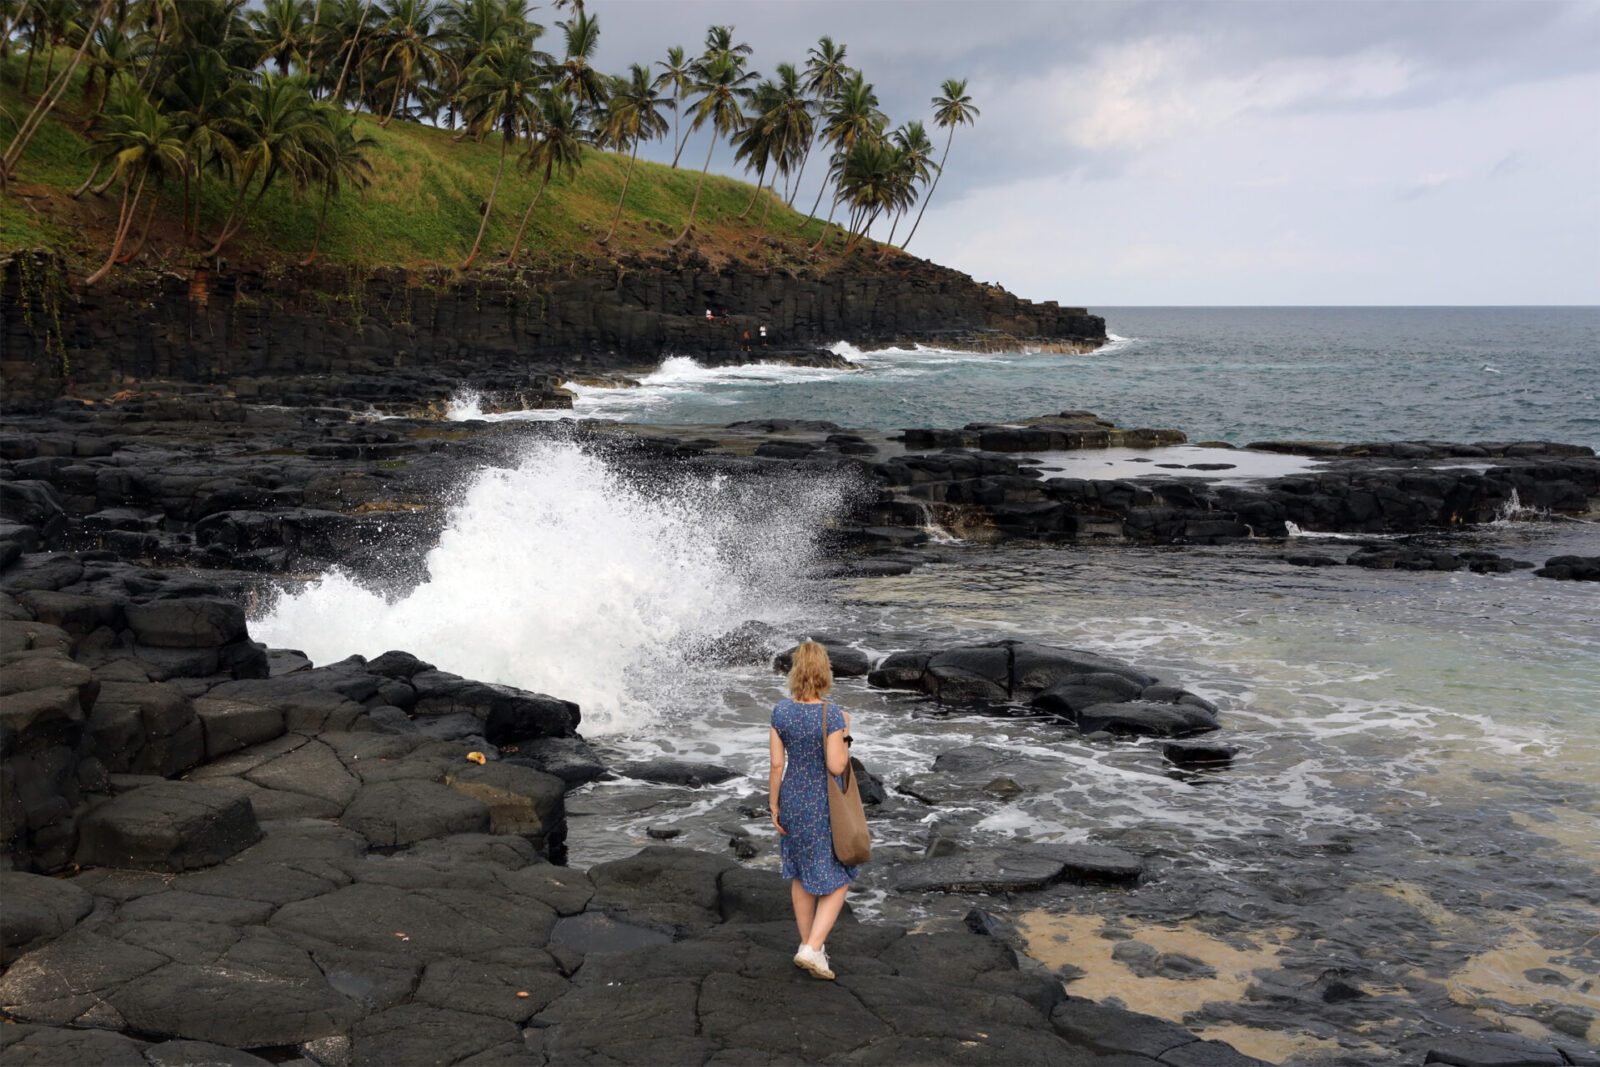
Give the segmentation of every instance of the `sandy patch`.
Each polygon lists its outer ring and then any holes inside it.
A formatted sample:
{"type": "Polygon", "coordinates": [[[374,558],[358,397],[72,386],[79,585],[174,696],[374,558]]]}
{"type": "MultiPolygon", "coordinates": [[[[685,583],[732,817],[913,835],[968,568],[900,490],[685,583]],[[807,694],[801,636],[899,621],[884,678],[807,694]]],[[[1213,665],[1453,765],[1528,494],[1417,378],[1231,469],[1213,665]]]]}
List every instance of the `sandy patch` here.
{"type": "MultiPolygon", "coordinates": [[[[1260,947],[1238,947],[1249,942],[1224,942],[1187,923],[1167,925],[1120,925],[1116,940],[1104,937],[1105,922],[1100,916],[1029,911],[1014,918],[1027,943],[1028,954],[1050,966],[1072,965],[1086,973],[1068,986],[1072,994],[1098,1000],[1115,997],[1129,1009],[1181,1023],[1184,1015],[1214,1001],[1233,1002],[1243,1001],[1257,969],[1272,970],[1282,942],[1295,934],[1289,929],[1267,933],[1260,947]],[[1180,953],[1205,962],[1215,970],[1215,976],[1189,979],[1140,976],[1111,955],[1125,934],[1164,953],[1180,953]]],[[[1271,1031],[1238,1025],[1224,1025],[1195,1030],[1206,1037],[1225,1041],[1246,1054],[1277,1063],[1340,1047],[1335,1041],[1293,1031],[1271,1031]]]]}

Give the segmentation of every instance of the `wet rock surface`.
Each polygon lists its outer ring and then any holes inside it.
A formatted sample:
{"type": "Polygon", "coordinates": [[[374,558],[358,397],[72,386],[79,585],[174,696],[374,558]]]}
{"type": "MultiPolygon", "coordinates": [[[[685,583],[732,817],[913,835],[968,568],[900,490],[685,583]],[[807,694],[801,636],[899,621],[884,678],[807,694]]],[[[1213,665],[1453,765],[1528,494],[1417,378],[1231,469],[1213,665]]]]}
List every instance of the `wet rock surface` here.
{"type": "Polygon", "coordinates": [[[1096,653],[1013,641],[1002,641],[991,644],[925,651],[891,653],[868,674],[868,683],[879,688],[916,690],[943,704],[976,707],[1026,706],[1075,726],[1080,732],[1127,736],[1182,736],[1218,729],[1216,705],[1184,689],[1159,683],[1156,677],[1132,666],[1096,653]]]}
{"type": "MultiPolygon", "coordinates": [[[[507,462],[529,439],[557,433],[613,448],[633,469],[758,478],[845,472],[871,486],[829,535],[836,575],[898,573],[941,556],[923,526],[949,519],[1004,539],[1222,540],[1281,521],[1358,531],[1483,521],[1511,502],[1578,512],[1593,496],[1593,458],[1535,444],[1485,447],[1480,470],[1446,469],[1448,448],[1332,455],[1336,470],[1253,489],[1142,480],[1063,486],[1007,454],[1076,431],[1065,415],[1033,425],[970,428],[955,451],[894,455],[894,443],[831,426],[773,422],[692,438],[665,433],[354,420],[330,398],[367,387],[265,382],[251,401],[196,391],[8,416],[0,430],[0,696],[5,860],[0,932],[4,1058],[9,1063],[350,1062],[884,1062],[1251,1063],[1173,1024],[1060,995],[1060,980],[1008,961],[1006,932],[910,934],[906,926],[844,922],[829,944],[841,981],[818,984],[794,968],[787,891],[748,837],[749,862],[665,846],[584,874],[562,866],[567,792],[608,770],[580,736],[581,711],[566,700],[455,677],[401,652],[312,668],[303,656],[251,642],[241,606],[268,577],[340,564],[406,582],[439,529],[445,489],[469,466],[507,462]],[[825,1049],[796,1021],[837,1019],[825,1049]],[[629,983],[636,1007],[618,1024],[616,983],[629,983]]],[[[833,639],[840,669],[953,708],[1054,717],[1097,745],[1214,731],[1217,708],[1140,668],[1085,652],[1012,642],[897,652],[874,665],[833,639]]],[[[931,826],[927,852],[889,850],[868,880],[902,896],[1137,892],[1165,876],[1140,840],[963,851],[931,826]]],[[[972,745],[882,792],[874,819],[956,816],[966,797],[1022,803],[1062,768],[972,745]]],[[[1407,1048],[1440,1063],[1581,1062],[1582,1051],[1476,1035],[1451,1042],[1418,1036],[1407,1048]]],[[[1152,774],[1161,760],[1221,780],[1235,745],[1187,742],[1146,747],[1152,774]]],[[[1193,958],[1130,938],[1118,962],[1174,982],[1200,981],[1193,958]]],[[[1319,1011],[1369,996],[1354,984],[1280,989],[1264,978],[1261,996],[1314,999],[1319,1011]]],[[[702,765],[665,771],[640,788],[684,789],[718,770],[702,765]]],[[[782,644],[729,640],[730,661],[764,665],[782,644]]],[[[1192,1024],[1256,1021],[1250,1005],[1211,1005],[1192,1024]]],[[[1207,902],[1204,907],[1288,918],[1276,900],[1207,902]]],[[[1552,559],[1549,577],[1580,577],[1586,560],[1552,559]]],[[[1317,838],[1284,847],[1335,852],[1347,845],[1317,838]]]]}

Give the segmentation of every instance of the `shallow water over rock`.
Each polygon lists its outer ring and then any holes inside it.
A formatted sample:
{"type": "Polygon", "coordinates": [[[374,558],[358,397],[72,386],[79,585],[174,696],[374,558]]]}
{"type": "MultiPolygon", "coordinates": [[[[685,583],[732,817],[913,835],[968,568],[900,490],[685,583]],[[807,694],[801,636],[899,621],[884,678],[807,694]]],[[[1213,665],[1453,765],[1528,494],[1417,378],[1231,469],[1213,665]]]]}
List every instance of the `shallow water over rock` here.
{"type": "MultiPolygon", "coordinates": [[[[841,637],[876,660],[893,651],[1015,638],[1109,654],[1219,705],[1221,728],[1203,740],[1234,751],[1231,761],[1175,767],[1159,740],[1088,736],[1019,707],[997,715],[948,708],[841,679],[834,693],[854,714],[855,754],[883,779],[890,795],[872,813],[876,857],[851,898],[864,913],[932,929],[953,928],[974,904],[1016,925],[1025,951],[1069,980],[1068,991],[1170,1018],[1266,1059],[1321,1064],[1411,1062],[1444,1033],[1503,1029],[1578,1049],[1600,1043],[1600,961],[1588,939],[1600,922],[1600,733],[1600,602],[1583,583],[1553,583],[1524,572],[1497,575],[1295,568],[1280,560],[1281,542],[1220,548],[954,549],[912,574],[849,581],[795,629],[841,637]],[[1089,841],[1140,856],[1148,873],[1131,887],[1058,882],[1004,896],[898,890],[894,872],[929,855],[981,857],[984,849],[1089,841]],[[998,751],[1002,762],[958,758],[977,744],[998,751]]],[[[725,850],[734,838],[756,847],[755,865],[776,866],[776,839],[764,817],[766,712],[781,694],[781,676],[756,663],[707,670],[681,685],[661,730],[605,739],[612,761],[660,756],[722,764],[746,776],[693,791],[600,781],[572,800],[573,862],[582,864],[634,851],[653,827],[672,825],[690,846],[725,850]]],[[[1600,548],[1600,530],[1585,524],[1506,523],[1440,544],[1537,558],[1600,548]]]]}

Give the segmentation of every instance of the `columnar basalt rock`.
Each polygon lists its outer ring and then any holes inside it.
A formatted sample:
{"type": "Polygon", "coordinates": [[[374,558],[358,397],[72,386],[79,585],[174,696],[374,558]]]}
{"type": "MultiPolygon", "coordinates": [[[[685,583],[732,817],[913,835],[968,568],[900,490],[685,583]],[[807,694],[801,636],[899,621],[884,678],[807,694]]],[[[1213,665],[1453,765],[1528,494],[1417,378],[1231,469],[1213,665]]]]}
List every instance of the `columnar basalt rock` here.
{"type": "Polygon", "coordinates": [[[2,369],[12,397],[57,395],[69,383],[164,379],[196,382],[312,375],[360,376],[454,364],[499,370],[510,390],[552,373],[570,377],[652,367],[673,354],[721,365],[761,358],[815,361],[820,347],[842,340],[866,344],[921,341],[1000,349],[1029,345],[1079,352],[1105,343],[1104,320],[1081,309],[1029,302],[952,270],[915,260],[870,271],[799,273],[713,267],[702,258],[583,262],[562,273],[489,272],[457,278],[445,272],[384,268],[366,274],[328,265],[261,273],[215,270],[194,274],[121,275],[90,291],[58,278],[59,264],[45,254],[24,252],[0,260],[0,305],[5,307],[2,369]],[[743,334],[768,327],[767,343],[746,350],[743,334]]]}

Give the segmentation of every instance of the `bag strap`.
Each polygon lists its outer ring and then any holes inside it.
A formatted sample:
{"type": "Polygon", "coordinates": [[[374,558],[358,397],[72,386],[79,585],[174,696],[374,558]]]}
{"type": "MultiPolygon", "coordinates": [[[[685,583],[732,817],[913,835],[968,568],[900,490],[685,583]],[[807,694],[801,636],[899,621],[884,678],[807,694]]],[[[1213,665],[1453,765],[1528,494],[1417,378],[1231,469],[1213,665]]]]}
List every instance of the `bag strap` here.
{"type": "MultiPolygon", "coordinates": [[[[828,768],[826,746],[828,714],[828,704],[825,698],[822,702],[821,718],[822,722],[822,749],[821,754],[826,786],[828,780],[832,775],[828,768]]],[[[848,791],[853,770],[852,766],[847,757],[847,767],[839,776],[843,781],[843,790],[848,791]]]]}

